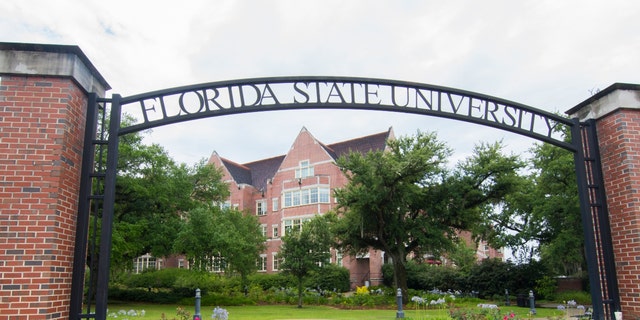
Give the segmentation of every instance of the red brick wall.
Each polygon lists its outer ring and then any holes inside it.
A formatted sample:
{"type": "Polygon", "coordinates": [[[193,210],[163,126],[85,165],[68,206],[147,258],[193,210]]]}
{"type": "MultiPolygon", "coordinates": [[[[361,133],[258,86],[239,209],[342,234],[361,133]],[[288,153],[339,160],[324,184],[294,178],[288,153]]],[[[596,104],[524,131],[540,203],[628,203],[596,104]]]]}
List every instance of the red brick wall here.
{"type": "Polygon", "coordinates": [[[625,318],[635,318],[640,317],[640,246],[640,118],[640,111],[621,109],[597,121],[598,136],[603,169],[603,173],[609,211],[611,230],[622,310],[625,318]]]}
{"type": "Polygon", "coordinates": [[[0,319],[68,319],[76,218],[77,209],[86,103],[86,96],[71,79],[25,76],[13,77],[3,76],[0,80],[0,309],[0,319]]]}

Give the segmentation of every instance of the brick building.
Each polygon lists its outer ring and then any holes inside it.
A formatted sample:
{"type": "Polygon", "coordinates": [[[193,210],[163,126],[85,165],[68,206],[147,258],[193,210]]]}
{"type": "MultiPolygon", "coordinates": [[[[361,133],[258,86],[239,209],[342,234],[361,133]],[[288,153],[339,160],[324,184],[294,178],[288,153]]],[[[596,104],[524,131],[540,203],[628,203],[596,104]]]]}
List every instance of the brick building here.
{"type": "MultiPolygon", "coordinates": [[[[347,179],[334,162],[340,157],[352,151],[361,153],[383,150],[387,147],[387,141],[395,138],[392,127],[387,131],[332,144],[325,144],[317,140],[306,128],[302,128],[287,154],[242,164],[223,158],[215,152],[211,155],[209,162],[223,169],[223,178],[230,186],[231,195],[225,206],[246,210],[257,215],[261,224],[263,233],[267,238],[267,249],[261,256],[259,263],[259,272],[273,273],[279,271],[279,261],[277,256],[281,243],[281,237],[293,228],[300,228],[303,223],[318,214],[323,214],[335,208],[337,204],[331,191],[347,184],[347,179]]],[[[332,249],[331,262],[347,267],[350,271],[351,288],[367,284],[378,285],[382,283],[382,265],[385,260],[384,253],[378,250],[370,250],[368,254],[356,257],[344,256],[332,249]]],[[[503,257],[499,250],[480,245],[477,258],[503,257]]]]}

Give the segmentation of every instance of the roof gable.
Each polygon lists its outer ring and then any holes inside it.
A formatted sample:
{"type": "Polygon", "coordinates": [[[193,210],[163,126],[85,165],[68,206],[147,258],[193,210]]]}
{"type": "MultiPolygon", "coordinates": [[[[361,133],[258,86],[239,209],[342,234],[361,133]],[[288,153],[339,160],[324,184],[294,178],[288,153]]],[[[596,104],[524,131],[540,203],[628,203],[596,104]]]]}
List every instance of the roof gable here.
{"type": "Polygon", "coordinates": [[[385,150],[387,147],[387,141],[394,139],[392,127],[388,131],[370,135],[349,140],[335,143],[326,146],[333,153],[334,159],[336,159],[351,152],[356,152],[364,154],[373,151],[385,150]]]}
{"type": "Polygon", "coordinates": [[[281,168],[286,168],[297,167],[302,160],[308,160],[313,163],[330,160],[334,159],[327,151],[324,145],[319,141],[304,127],[303,127],[291,146],[282,163],[281,168]]]}
{"type": "Polygon", "coordinates": [[[281,155],[270,158],[258,160],[244,164],[240,164],[218,156],[215,152],[210,158],[209,163],[218,162],[213,160],[218,158],[219,164],[223,166],[233,180],[238,184],[246,184],[251,185],[258,189],[264,188],[270,179],[274,177],[278,170],[283,166],[298,164],[286,164],[287,158],[304,158],[306,153],[310,156],[321,157],[321,154],[326,154],[328,160],[335,160],[342,156],[352,152],[357,152],[365,154],[371,151],[385,150],[387,146],[387,141],[395,139],[391,126],[387,131],[353,139],[330,144],[324,144],[319,141],[304,127],[303,127],[291,146],[290,151],[285,155],[281,155]],[[311,151],[316,147],[321,148],[323,152],[319,153],[311,151]],[[299,152],[303,154],[294,154],[299,152]]]}

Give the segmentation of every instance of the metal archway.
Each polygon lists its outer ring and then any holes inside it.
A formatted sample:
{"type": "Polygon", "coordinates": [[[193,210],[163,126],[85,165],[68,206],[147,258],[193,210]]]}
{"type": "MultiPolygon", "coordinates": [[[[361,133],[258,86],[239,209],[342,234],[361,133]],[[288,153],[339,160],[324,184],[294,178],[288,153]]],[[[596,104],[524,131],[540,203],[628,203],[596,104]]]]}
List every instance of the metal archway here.
{"type": "Polygon", "coordinates": [[[433,85],[392,80],[348,77],[308,77],[281,77],[246,79],[206,83],[174,88],[125,97],[115,94],[109,99],[102,99],[91,93],[87,115],[74,265],[70,314],[76,319],[90,318],[104,320],[106,316],[113,213],[114,207],[116,169],[119,136],[163,125],[204,118],[252,112],[300,109],[358,109],[408,113],[446,118],[483,125],[515,133],[564,148],[574,153],[585,242],[593,306],[593,317],[597,319],[613,318],[613,314],[620,306],[606,203],[594,122],[584,123],[514,102],[473,92],[433,85]],[[95,257],[89,257],[90,286],[85,294],[84,277],[89,245],[93,254],[102,258],[99,266],[95,257]],[[121,117],[124,112],[140,116],[140,122],[121,128],[121,117]],[[98,226],[97,217],[101,217],[99,242],[96,235],[88,235],[90,221],[98,226]],[[106,151],[106,163],[95,162],[95,154],[106,151]],[[571,142],[565,141],[562,131],[571,133],[571,142]],[[107,125],[107,112],[110,116],[107,125]]]}

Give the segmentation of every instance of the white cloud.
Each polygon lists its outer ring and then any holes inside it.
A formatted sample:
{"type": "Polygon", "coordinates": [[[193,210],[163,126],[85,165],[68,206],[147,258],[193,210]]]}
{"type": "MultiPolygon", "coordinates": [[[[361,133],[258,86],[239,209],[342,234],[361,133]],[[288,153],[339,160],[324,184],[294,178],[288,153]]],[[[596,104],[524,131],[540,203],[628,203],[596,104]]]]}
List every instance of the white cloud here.
{"type": "MultiPolygon", "coordinates": [[[[411,81],[453,87],[499,97],[554,112],[563,112],[589,97],[590,91],[603,88],[615,82],[639,83],[640,23],[636,16],[640,8],[640,3],[626,0],[600,1],[533,1],[350,1],[325,0],[321,1],[137,1],[5,0],[0,3],[0,37],[3,41],[68,44],[78,45],[113,87],[112,92],[126,95],[190,84],[233,79],[289,75],[357,76],[411,81]]],[[[163,144],[178,161],[193,162],[209,156],[213,150],[235,161],[244,162],[285,153],[301,128],[305,126],[321,141],[329,143],[387,130],[392,125],[398,135],[413,134],[416,130],[435,131],[458,150],[456,158],[465,156],[476,142],[502,139],[518,152],[525,150],[534,142],[515,135],[456,121],[412,115],[356,111],[309,110],[247,114],[201,120],[154,129],[150,141],[163,144]]]]}

